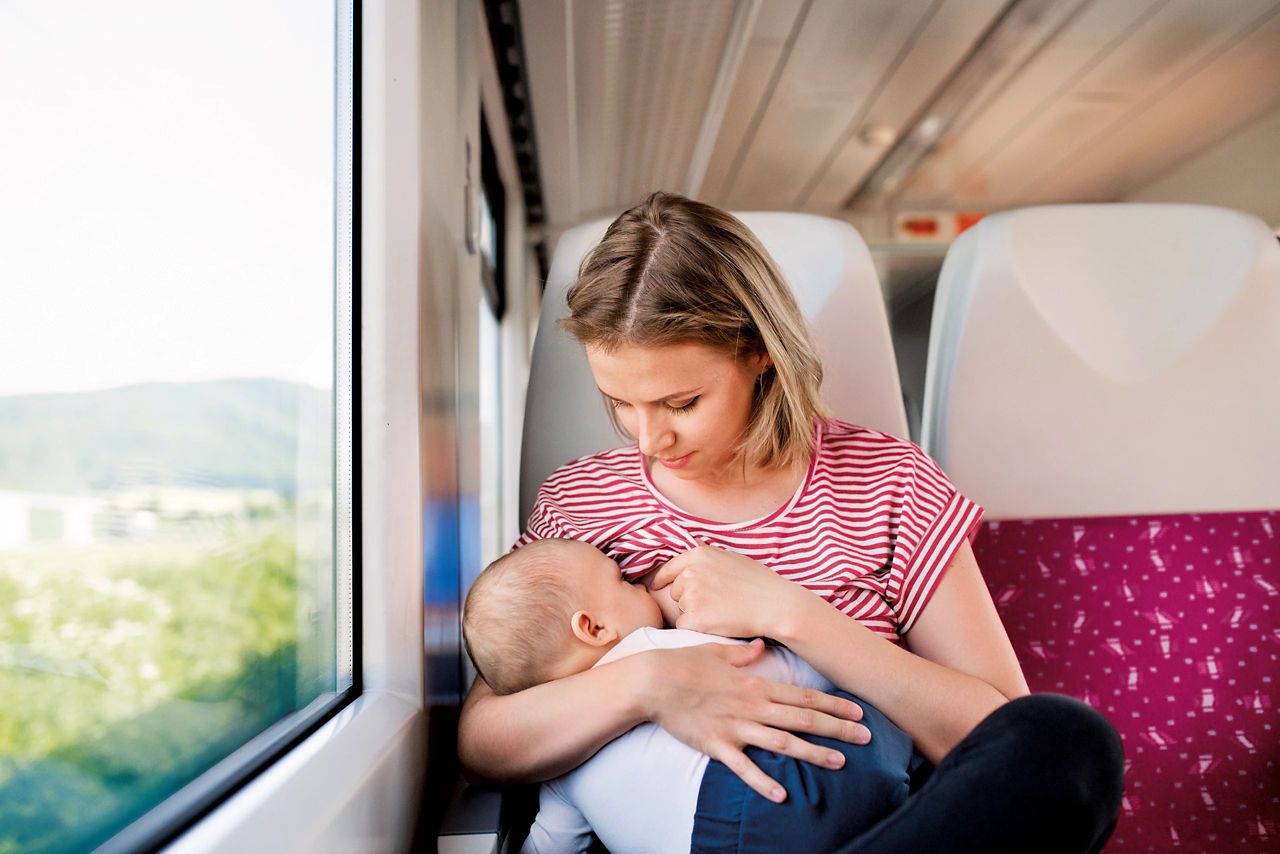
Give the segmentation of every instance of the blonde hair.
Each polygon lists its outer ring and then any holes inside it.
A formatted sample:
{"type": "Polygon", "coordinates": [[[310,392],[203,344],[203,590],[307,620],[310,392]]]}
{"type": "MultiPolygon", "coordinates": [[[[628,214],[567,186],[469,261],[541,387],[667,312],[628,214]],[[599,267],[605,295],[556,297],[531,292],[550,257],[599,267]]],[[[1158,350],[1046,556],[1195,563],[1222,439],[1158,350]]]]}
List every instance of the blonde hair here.
{"type": "Polygon", "coordinates": [[[472,585],[464,604],[462,625],[465,647],[477,671],[496,694],[511,694],[550,680],[553,669],[572,639],[570,619],[575,610],[573,592],[562,573],[564,540],[546,539],[531,542],[497,559],[484,569],[472,585]]]}
{"type": "MultiPolygon", "coordinates": [[[[795,298],[761,243],[741,221],[718,208],[670,193],[656,193],[621,215],[610,226],[601,242],[588,254],[566,296],[571,315],[560,322],[583,345],[610,351],[624,345],[650,348],[683,343],[705,344],[742,361],[766,353],[773,364],[758,379],[751,414],[737,450],[750,463],[757,466],[806,465],[813,451],[813,420],[828,414],[819,394],[823,368],[795,298]]],[[[626,436],[611,406],[607,408],[616,429],[626,436]]]]}

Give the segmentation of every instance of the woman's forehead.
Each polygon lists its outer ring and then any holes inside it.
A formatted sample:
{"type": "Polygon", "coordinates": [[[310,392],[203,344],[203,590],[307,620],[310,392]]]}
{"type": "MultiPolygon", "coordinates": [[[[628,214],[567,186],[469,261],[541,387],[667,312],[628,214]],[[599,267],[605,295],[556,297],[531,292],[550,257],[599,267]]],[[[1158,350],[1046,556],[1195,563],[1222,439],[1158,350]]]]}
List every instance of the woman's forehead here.
{"type": "Polygon", "coordinates": [[[625,386],[630,394],[653,395],[642,400],[661,400],[676,394],[694,390],[693,387],[720,380],[737,366],[732,356],[707,345],[695,343],[683,343],[649,347],[623,345],[607,350],[590,346],[586,348],[587,359],[597,383],[606,394],[618,392],[625,386]]]}

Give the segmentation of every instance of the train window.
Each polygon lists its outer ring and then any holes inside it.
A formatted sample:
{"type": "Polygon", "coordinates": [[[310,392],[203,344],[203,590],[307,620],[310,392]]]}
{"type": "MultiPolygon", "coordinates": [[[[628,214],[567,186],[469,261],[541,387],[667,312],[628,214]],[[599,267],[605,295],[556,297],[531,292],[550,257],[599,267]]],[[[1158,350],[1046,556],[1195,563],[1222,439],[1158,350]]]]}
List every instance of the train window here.
{"type": "Polygon", "coordinates": [[[150,847],[164,842],[357,691],[353,585],[353,220],[350,67],[350,28],[331,7],[302,0],[251,0],[198,4],[122,0],[114,3],[11,3],[0,5],[0,113],[7,118],[0,167],[0,280],[5,283],[0,325],[0,707],[0,853],[150,847]]]}
{"type": "Polygon", "coordinates": [[[481,135],[481,177],[479,237],[483,291],[496,320],[501,321],[505,313],[506,301],[504,228],[505,208],[505,195],[494,149],[487,128],[487,122],[482,114],[480,123],[481,135]]]}

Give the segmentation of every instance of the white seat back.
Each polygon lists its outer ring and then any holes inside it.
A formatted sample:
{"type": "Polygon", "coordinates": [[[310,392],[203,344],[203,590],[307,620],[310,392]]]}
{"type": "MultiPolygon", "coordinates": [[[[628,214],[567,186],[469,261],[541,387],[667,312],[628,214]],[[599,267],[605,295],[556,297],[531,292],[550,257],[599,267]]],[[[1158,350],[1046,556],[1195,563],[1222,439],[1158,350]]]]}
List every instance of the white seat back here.
{"type": "Polygon", "coordinates": [[[1099,204],[1037,207],[991,215],[954,242],[941,271],[931,328],[921,442],[963,492],[986,507],[989,518],[1037,518],[1280,508],[1280,251],[1276,237],[1260,220],[1241,212],[1192,204],[1099,204]]]}
{"type": "MultiPolygon", "coordinates": [[[[883,299],[871,257],[861,236],[846,222],[807,214],[765,212],[736,214],[756,234],[794,290],[802,310],[811,327],[824,365],[823,395],[837,417],[905,437],[907,424],[883,299]]],[[[526,520],[540,485],[553,470],[574,458],[626,443],[612,428],[581,347],[554,322],[568,313],[564,293],[576,278],[582,258],[602,237],[610,220],[602,220],[567,230],[557,245],[546,286],[533,352],[526,404],[521,465],[520,514],[526,520]]]]}

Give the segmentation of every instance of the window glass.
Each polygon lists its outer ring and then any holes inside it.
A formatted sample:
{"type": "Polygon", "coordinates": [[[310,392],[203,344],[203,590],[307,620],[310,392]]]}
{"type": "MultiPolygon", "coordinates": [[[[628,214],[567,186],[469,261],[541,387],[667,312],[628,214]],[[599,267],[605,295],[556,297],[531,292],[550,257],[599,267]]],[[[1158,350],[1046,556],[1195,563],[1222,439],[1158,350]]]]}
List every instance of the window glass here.
{"type": "Polygon", "coordinates": [[[47,2],[0,3],[0,188],[0,283],[0,726],[0,853],[85,850],[109,837],[279,721],[351,686],[350,569],[349,554],[350,474],[336,450],[351,421],[349,390],[336,407],[334,388],[351,388],[346,321],[335,324],[335,307],[351,296],[335,283],[335,18],[333,6],[306,0],[235,0],[198,4],[142,0],[47,2]]]}

